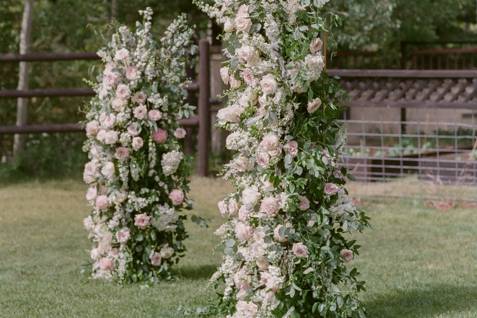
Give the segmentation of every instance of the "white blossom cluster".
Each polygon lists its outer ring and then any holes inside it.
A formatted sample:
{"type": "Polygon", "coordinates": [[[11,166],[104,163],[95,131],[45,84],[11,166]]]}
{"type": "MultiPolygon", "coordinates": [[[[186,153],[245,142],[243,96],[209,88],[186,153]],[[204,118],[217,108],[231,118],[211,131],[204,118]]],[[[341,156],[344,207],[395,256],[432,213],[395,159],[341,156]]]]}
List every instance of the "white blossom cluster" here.
{"type": "MultiPolygon", "coordinates": [[[[334,275],[343,282],[353,284],[344,264],[353,258],[353,246],[338,233],[361,229],[365,222],[356,208],[352,206],[344,188],[344,178],[336,166],[339,149],[335,142],[340,129],[318,131],[318,127],[328,112],[325,103],[331,104],[325,89],[319,85],[324,67],[320,34],[324,29],[324,21],[319,12],[328,0],[214,0],[212,5],[199,3],[199,7],[224,26],[225,54],[229,62],[220,71],[223,82],[230,87],[227,106],[218,112],[219,124],[231,132],[226,141],[226,148],[237,152],[235,156],[226,166],[224,176],[234,182],[236,191],[217,204],[221,213],[228,221],[216,231],[223,238],[225,253],[223,263],[213,278],[219,288],[225,283],[222,302],[227,318],[284,317],[311,317],[311,311],[304,307],[314,305],[307,297],[320,301],[320,297],[332,299],[318,310],[327,318],[326,310],[343,311],[360,306],[355,298],[349,296],[349,302],[340,309],[330,303],[347,294],[340,295],[339,287],[329,279],[334,275]],[[316,128],[316,140],[329,135],[330,144],[319,144],[292,132],[299,131],[308,134],[316,128]],[[329,256],[331,265],[323,271],[320,247],[332,250],[329,256]],[[315,235],[320,241],[313,241],[315,235]],[[299,293],[303,299],[297,299],[299,293]]],[[[326,119],[331,125],[335,121],[326,119]]]]}
{"type": "Polygon", "coordinates": [[[123,26],[114,36],[108,46],[99,52],[105,67],[95,87],[97,95],[91,102],[86,125],[87,140],[84,147],[90,160],[84,167],[84,181],[90,186],[85,197],[94,209],[83,222],[93,243],[91,254],[93,277],[123,281],[152,281],[167,275],[169,266],[185,252],[181,241],[186,237],[179,211],[189,204],[186,197],[188,170],[181,149],[180,139],[185,137],[186,131],[178,125],[179,120],[190,116],[192,108],[185,103],[186,93],[186,61],[190,52],[192,31],[186,27],[185,17],[180,17],[170,25],[161,41],[162,47],[158,48],[151,33],[152,10],[148,8],[140,13],[143,17],[143,22],[137,22],[135,33],[123,26]]]}

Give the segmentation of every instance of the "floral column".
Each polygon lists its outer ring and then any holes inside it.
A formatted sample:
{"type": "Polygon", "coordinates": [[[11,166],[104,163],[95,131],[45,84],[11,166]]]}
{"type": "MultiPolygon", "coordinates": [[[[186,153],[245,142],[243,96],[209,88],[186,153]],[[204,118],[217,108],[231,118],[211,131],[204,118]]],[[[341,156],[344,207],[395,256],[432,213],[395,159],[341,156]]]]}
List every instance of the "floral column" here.
{"type": "Polygon", "coordinates": [[[112,41],[99,54],[106,66],[95,87],[97,95],[92,101],[87,116],[86,130],[88,138],[85,147],[90,159],[84,169],[84,180],[89,186],[86,197],[94,209],[84,222],[93,243],[91,254],[93,277],[129,282],[140,281],[157,281],[160,277],[170,277],[170,266],[178,261],[185,251],[183,240],[187,237],[183,222],[185,216],[179,213],[181,209],[189,206],[187,195],[189,166],[181,150],[180,139],[184,139],[186,131],[178,125],[179,120],[189,116],[192,110],[185,102],[187,81],[185,64],[191,49],[190,42],[192,31],[186,27],[184,16],[178,19],[170,25],[161,41],[162,46],[158,48],[151,35],[151,23],[152,9],[140,12],[144,18],[134,33],[123,27],[112,37],[112,41]]]}
{"type": "Polygon", "coordinates": [[[227,93],[228,105],[218,113],[219,124],[231,132],[226,141],[227,148],[236,152],[234,159],[226,165],[224,176],[234,184],[236,190],[219,203],[220,212],[227,221],[217,232],[223,237],[225,252],[222,264],[214,277],[222,296],[219,309],[222,314],[235,318],[262,317],[363,317],[365,312],[357,296],[365,284],[357,279],[358,272],[350,263],[358,251],[358,246],[347,234],[364,228],[367,224],[367,217],[353,206],[345,188],[345,171],[337,166],[342,140],[341,129],[337,122],[340,112],[337,104],[339,88],[335,82],[323,73],[324,63],[320,34],[325,31],[324,6],[328,0],[215,0],[213,5],[199,4],[201,8],[224,26],[225,55],[228,63],[221,70],[223,81],[231,87],[227,93]]]}

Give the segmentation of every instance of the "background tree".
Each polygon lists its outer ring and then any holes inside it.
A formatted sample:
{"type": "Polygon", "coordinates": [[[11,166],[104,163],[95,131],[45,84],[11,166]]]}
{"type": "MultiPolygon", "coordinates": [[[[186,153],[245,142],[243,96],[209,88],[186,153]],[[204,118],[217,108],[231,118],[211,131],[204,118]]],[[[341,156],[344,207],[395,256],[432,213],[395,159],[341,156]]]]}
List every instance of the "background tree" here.
{"type": "MultiPolygon", "coordinates": [[[[32,15],[33,7],[33,0],[25,0],[24,5],[20,38],[20,54],[25,54],[29,52],[31,43],[32,15]]],[[[28,99],[24,98],[19,98],[17,101],[17,115],[16,122],[17,126],[21,126],[27,124],[28,106],[28,99]]],[[[19,62],[19,71],[18,90],[28,90],[29,66],[28,62],[19,62]]],[[[13,151],[15,157],[24,149],[24,135],[14,135],[14,147],[13,151]]]]}

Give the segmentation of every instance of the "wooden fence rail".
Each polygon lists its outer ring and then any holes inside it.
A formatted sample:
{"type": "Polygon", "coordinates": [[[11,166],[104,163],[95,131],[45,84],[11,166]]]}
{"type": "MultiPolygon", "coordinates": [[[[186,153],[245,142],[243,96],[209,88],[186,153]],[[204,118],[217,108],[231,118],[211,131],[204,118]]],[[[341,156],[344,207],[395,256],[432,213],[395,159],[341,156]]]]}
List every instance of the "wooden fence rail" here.
{"type": "MultiPolygon", "coordinates": [[[[210,144],[210,106],[219,104],[220,100],[210,98],[210,60],[209,56],[210,52],[209,43],[206,39],[199,40],[199,67],[200,71],[198,81],[192,82],[188,89],[191,92],[198,91],[198,115],[188,119],[181,120],[180,124],[185,127],[198,127],[197,166],[198,166],[197,173],[201,176],[208,176],[208,163],[210,144]]],[[[40,88],[42,89],[20,90],[0,90],[0,98],[23,98],[46,97],[88,97],[96,95],[93,89],[86,88],[40,88]]],[[[62,61],[85,60],[98,60],[99,56],[95,53],[87,52],[79,53],[40,53],[18,54],[0,54],[0,62],[19,62],[23,61],[34,62],[47,62],[62,61]]],[[[0,126],[0,135],[15,134],[52,133],[77,133],[84,132],[84,128],[81,124],[75,123],[67,123],[63,124],[41,124],[18,126],[0,126]]]]}

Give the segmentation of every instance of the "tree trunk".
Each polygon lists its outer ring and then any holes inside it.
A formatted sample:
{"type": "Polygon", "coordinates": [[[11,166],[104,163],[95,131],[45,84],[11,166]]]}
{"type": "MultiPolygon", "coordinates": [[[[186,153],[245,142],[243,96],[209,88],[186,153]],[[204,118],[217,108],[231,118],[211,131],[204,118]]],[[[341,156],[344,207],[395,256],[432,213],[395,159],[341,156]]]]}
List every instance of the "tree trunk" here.
{"type": "Polygon", "coordinates": [[[111,21],[117,19],[118,5],[118,0],[111,0],[111,21]]]}
{"type": "MultiPolygon", "coordinates": [[[[33,0],[24,0],[24,7],[20,38],[20,54],[25,54],[30,51],[31,37],[32,18],[33,0]]],[[[27,124],[28,108],[28,98],[18,98],[17,103],[17,112],[16,125],[21,126],[27,124]]],[[[19,62],[19,73],[18,90],[26,90],[29,86],[29,66],[27,62],[19,62]]],[[[24,135],[14,135],[14,145],[13,150],[14,158],[17,158],[20,152],[23,151],[25,140],[24,135]]]]}

